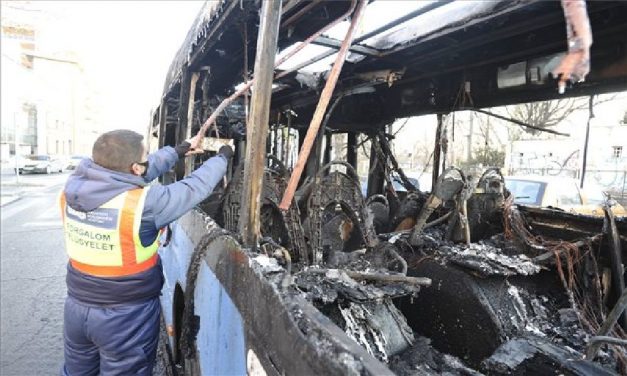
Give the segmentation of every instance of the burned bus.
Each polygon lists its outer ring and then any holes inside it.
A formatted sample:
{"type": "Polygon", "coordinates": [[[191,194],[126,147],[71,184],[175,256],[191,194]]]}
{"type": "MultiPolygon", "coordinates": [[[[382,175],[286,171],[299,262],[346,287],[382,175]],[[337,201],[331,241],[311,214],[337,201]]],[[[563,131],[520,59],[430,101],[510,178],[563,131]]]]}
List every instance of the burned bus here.
{"type": "Polygon", "coordinates": [[[436,135],[430,190],[416,185],[397,162],[389,125],[398,119],[434,113],[441,128],[444,116],[455,112],[559,98],[627,90],[627,3],[620,1],[441,1],[431,2],[258,0],[218,0],[205,3],[170,67],[159,106],[152,116],[148,133],[151,148],[174,145],[199,132],[205,135],[206,153],[181,162],[160,180],[165,185],[185,178],[223,142],[232,143],[236,152],[223,183],[198,207],[172,224],[163,236],[160,251],[166,277],[161,299],[163,318],[163,352],[169,374],[406,375],[445,374],[625,374],[627,368],[624,261],[627,249],[627,219],[615,218],[608,206],[603,218],[514,204],[499,168],[490,168],[471,178],[463,169],[445,165],[446,142],[436,135]]]}

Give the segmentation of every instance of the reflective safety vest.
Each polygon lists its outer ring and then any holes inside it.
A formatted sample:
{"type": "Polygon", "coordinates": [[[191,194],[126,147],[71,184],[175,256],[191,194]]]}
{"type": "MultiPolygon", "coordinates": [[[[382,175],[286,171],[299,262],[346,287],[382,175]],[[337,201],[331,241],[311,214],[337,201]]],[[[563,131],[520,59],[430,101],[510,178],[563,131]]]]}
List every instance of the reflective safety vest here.
{"type": "Polygon", "coordinates": [[[76,269],[86,274],[103,277],[115,277],[131,275],[150,269],[157,263],[158,235],[153,243],[145,247],[141,243],[139,232],[146,194],[150,188],[146,187],[132,190],[120,194],[93,211],[87,212],[80,212],[73,209],[66,204],[65,194],[61,193],[60,202],[64,228],[64,234],[66,247],[72,266],[76,269]]]}

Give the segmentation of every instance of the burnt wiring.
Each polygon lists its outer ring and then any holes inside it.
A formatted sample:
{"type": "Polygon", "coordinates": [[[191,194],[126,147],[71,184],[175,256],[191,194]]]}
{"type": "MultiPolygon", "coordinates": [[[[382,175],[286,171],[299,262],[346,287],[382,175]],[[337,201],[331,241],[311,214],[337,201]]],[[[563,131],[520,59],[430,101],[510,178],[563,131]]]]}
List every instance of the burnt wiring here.
{"type": "MultiPolygon", "coordinates": [[[[571,306],[574,310],[583,328],[591,335],[595,335],[602,326],[605,314],[603,305],[593,301],[595,296],[584,288],[586,284],[594,286],[600,290],[601,279],[596,258],[593,251],[592,242],[597,241],[601,246],[600,237],[594,237],[586,241],[572,242],[557,240],[549,240],[533,234],[529,231],[522,215],[513,202],[511,195],[504,203],[504,234],[506,239],[519,241],[536,254],[552,252],[556,270],[571,306]],[[590,259],[594,269],[591,277],[592,283],[585,283],[583,270],[586,258],[590,259]]],[[[623,371],[627,370],[627,354],[620,346],[610,345],[614,349],[613,353],[620,367],[623,371]]],[[[627,339],[626,334],[620,326],[615,326],[612,335],[619,339],[627,339]]]]}

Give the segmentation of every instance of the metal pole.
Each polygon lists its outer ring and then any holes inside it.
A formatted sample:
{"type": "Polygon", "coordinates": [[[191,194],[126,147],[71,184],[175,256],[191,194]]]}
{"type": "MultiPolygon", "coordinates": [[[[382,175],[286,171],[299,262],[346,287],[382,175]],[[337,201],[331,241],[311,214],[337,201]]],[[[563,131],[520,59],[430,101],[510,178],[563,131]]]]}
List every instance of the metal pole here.
{"type": "Polygon", "coordinates": [[[438,121],[435,138],[434,155],[433,167],[432,178],[432,192],[436,185],[437,180],[439,176],[440,161],[441,143],[441,137],[443,122],[443,114],[437,114],[437,123],[438,121]]]}
{"type": "Polygon", "coordinates": [[[332,135],[329,133],[325,135],[325,147],[323,160],[323,164],[326,165],[331,162],[332,144],[332,135]]]}
{"type": "Polygon", "coordinates": [[[354,132],[348,132],[347,148],[346,159],[349,164],[357,171],[357,137],[358,133],[353,131],[354,132]]]}
{"type": "Polygon", "coordinates": [[[358,24],[363,14],[368,0],[360,0],[352,19],[351,23],[328,78],[313,116],[307,133],[297,162],[280,205],[278,206],[282,210],[287,210],[290,206],[304,167],[311,150],[311,148],[315,140],[325,112],[329,103],[340,73],[347,55],[348,50],[351,44],[358,24]]]}
{"type": "Polygon", "coordinates": [[[261,195],[263,183],[265,161],[266,155],[264,151],[268,134],[269,115],[273,76],[274,58],[276,53],[282,0],[265,0],[262,5],[262,10],[259,29],[254,70],[254,75],[256,83],[251,99],[251,108],[249,122],[249,126],[247,130],[247,141],[242,199],[243,205],[241,211],[240,230],[244,243],[250,247],[256,246],[260,235],[260,223],[261,195]]]}
{"type": "Polygon", "coordinates": [[[623,171],[623,183],[621,193],[621,199],[625,199],[626,197],[625,189],[627,188],[627,171],[623,171]]]}
{"type": "MultiPolygon", "coordinates": [[[[608,334],[611,330],[616,322],[625,310],[627,306],[627,289],[622,294],[620,298],[615,305],[608,315],[602,326],[597,333],[596,336],[604,336],[608,334]]],[[[587,347],[585,359],[591,361],[594,359],[601,344],[600,342],[593,342],[587,347]]]]}
{"type": "MultiPolygon", "coordinates": [[[[193,125],[194,115],[195,95],[197,82],[199,78],[199,72],[193,72],[191,76],[188,99],[187,115],[186,134],[186,139],[191,138],[193,125]]],[[[195,158],[194,156],[185,159],[185,176],[189,175],[193,171],[193,167],[195,158]]]]}
{"type": "Polygon", "coordinates": [[[166,130],[167,105],[167,98],[163,97],[160,104],[159,109],[159,131],[158,136],[159,134],[158,149],[159,149],[165,146],[165,142],[166,136],[165,134],[166,130]]]}
{"type": "Polygon", "coordinates": [[[292,110],[288,110],[287,115],[287,121],[286,132],[283,134],[286,134],[286,138],[285,149],[284,158],[283,162],[288,169],[290,168],[291,144],[290,146],[291,136],[292,114],[292,110]]]}
{"type": "MultiPolygon", "coordinates": [[[[177,124],[175,134],[175,142],[178,144],[185,140],[187,135],[186,130],[188,123],[187,117],[188,113],[188,106],[190,98],[190,94],[189,90],[191,83],[191,73],[189,66],[185,65],[182,72],[179,96],[179,105],[177,113],[177,124]]],[[[186,174],[186,160],[184,158],[178,160],[174,167],[176,180],[180,180],[184,178],[186,174]]]]}
{"type": "Polygon", "coordinates": [[[589,96],[589,115],[586,127],[586,133],[585,137],[583,154],[582,163],[582,170],[580,184],[580,188],[583,188],[585,179],[587,159],[587,154],[589,138],[590,127],[591,119],[594,118],[593,108],[593,104],[594,96],[589,96]]]}
{"type": "MultiPolygon", "coordinates": [[[[610,272],[611,270],[610,287],[613,292],[613,295],[620,296],[625,290],[625,286],[623,265],[621,244],[620,235],[617,228],[614,215],[609,204],[605,204],[603,208],[605,217],[604,230],[604,237],[607,237],[607,242],[609,246],[610,272]]],[[[627,315],[621,315],[618,321],[621,327],[627,328],[627,315]]]]}
{"type": "Polygon", "coordinates": [[[474,130],[473,124],[474,114],[471,112],[469,112],[469,132],[467,138],[467,139],[466,162],[470,162],[472,158],[472,138],[474,130]]]}
{"type": "Polygon", "coordinates": [[[367,197],[377,194],[383,193],[384,180],[385,182],[383,163],[379,158],[376,151],[376,143],[379,140],[375,137],[371,137],[371,144],[370,153],[369,170],[367,182],[367,197]]]}
{"type": "Polygon", "coordinates": [[[16,113],[14,111],[13,115],[14,125],[14,145],[15,153],[14,151],[15,162],[16,184],[19,184],[19,171],[18,150],[19,145],[18,138],[18,126],[16,117],[16,113]]]}

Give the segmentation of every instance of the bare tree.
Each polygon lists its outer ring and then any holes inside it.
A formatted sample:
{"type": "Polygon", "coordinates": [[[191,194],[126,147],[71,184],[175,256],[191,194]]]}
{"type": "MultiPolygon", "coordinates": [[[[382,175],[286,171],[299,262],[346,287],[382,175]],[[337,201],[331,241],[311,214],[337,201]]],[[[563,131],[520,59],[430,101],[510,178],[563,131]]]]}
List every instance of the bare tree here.
{"type": "MultiPolygon", "coordinates": [[[[575,111],[587,108],[587,100],[584,98],[570,98],[564,99],[525,103],[513,106],[506,107],[506,110],[510,117],[536,127],[545,128],[549,128],[555,126],[561,122],[575,111]]],[[[534,135],[540,133],[540,131],[523,127],[524,131],[534,135]]]]}
{"type": "MultiPolygon", "coordinates": [[[[580,110],[584,110],[588,108],[588,97],[579,97],[577,98],[569,98],[554,100],[525,103],[512,106],[507,106],[506,110],[509,116],[515,119],[534,126],[542,128],[549,128],[557,125],[574,112],[580,110]]],[[[615,100],[617,96],[610,96],[600,100],[595,100],[594,105],[615,100]]],[[[540,133],[540,131],[531,129],[524,127],[520,127],[526,132],[535,135],[540,133]]]]}
{"type": "Polygon", "coordinates": [[[504,163],[505,152],[504,154],[505,144],[499,135],[499,132],[495,132],[492,118],[490,116],[473,113],[470,115],[473,116],[476,122],[475,123],[480,134],[479,140],[482,144],[482,146],[476,147],[471,159],[464,162],[464,166],[474,166],[478,165],[487,166],[502,167],[504,163]]]}
{"type": "Polygon", "coordinates": [[[414,151],[412,155],[413,163],[414,166],[426,169],[427,167],[431,165],[433,156],[433,145],[429,143],[425,142],[417,142],[414,147],[414,151]]]}

